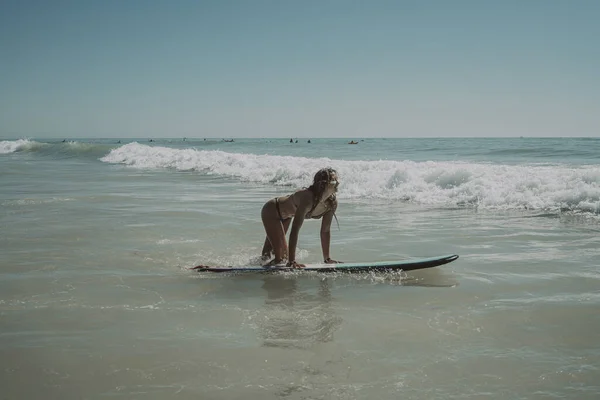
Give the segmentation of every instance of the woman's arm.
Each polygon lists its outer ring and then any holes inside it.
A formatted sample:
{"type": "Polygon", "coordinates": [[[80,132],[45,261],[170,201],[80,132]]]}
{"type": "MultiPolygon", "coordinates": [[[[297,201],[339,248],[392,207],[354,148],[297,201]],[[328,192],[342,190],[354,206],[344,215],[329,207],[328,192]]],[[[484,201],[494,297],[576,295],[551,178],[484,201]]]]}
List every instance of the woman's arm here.
{"type": "MultiPolygon", "coordinates": [[[[297,192],[295,194],[298,205],[293,220],[289,239],[288,250],[289,251],[288,258],[288,265],[296,263],[296,251],[299,233],[301,227],[304,221],[306,213],[309,211],[312,205],[312,193],[303,193],[297,192]]],[[[301,264],[296,264],[297,267],[305,267],[301,264]]]]}
{"type": "Polygon", "coordinates": [[[330,237],[331,239],[330,229],[334,214],[337,208],[337,200],[334,204],[334,207],[323,215],[320,233],[321,243],[323,258],[325,263],[338,263],[338,262],[330,258],[330,237]]]}
{"type": "Polygon", "coordinates": [[[288,250],[289,250],[288,259],[288,264],[295,263],[296,255],[296,249],[298,240],[299,232],[305,218],[305,214],[297,212],[294,217],[290,234],[288,250]]]}

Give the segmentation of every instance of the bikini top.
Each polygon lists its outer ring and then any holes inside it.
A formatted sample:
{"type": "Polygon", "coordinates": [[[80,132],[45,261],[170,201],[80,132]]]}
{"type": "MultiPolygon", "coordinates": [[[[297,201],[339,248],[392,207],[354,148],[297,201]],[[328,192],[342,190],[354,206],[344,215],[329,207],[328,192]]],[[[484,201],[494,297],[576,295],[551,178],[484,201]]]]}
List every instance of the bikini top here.
{"type": "MultiPolygon", "coordinates": [[[[330,210],[328,209],[330,208],[326,207],[325,211],[322,213],[318,215],[311,215],[311,211],[307,212],[307,213],[305,216],[305,218],[319,219],[319,218],[324,217],[322,216],[330,210]]],[[[297,209],[298,206],[294,200],[293,194],[288,196],[291,198],[292,202],[297,209]]]]}
{"type": "Polygon", "coordinates": [[[318,215],[316,215],[312,216],[310,210],[305,216],[305,218],[319,219],[324,216],[323,215],[329,211],[329,209],[326,209],[324,212],[318,215]]]}

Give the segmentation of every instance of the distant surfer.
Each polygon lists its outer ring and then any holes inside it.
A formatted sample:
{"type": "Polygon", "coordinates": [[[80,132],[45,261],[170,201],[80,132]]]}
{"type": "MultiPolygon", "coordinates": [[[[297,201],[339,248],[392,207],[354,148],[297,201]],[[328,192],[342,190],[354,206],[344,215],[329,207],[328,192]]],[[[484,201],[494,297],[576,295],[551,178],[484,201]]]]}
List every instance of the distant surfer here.
{"type": "Polygon", "coordinates": [[[348,144],[357,144],[359,143],[352,140],[351,142],[348,142],[348,144]]]}
{"type": "Polygon", "coordinates": [[[296,262],[296,250],[300,228],[306,218],[322,219],[320,234],[324,262],[330,264],[339,262],[330,258],[330,227],[338,205],[336,196],[337,188],[339,184],[337,173],[333,168],[326,168],[318,171],[315,175],[311,186],[297,191],[289,195],[275,198],[268,201],[262,208],[261,216],[266,233],[266,237],[262,253],[262,257],[266,262],[274,252],[274,258],[265,266],[280,264],[287,258],[287,266],[303,269],[304,265],[296,262]],[[286,234],[291,223],[292,225],[289,240],[289,249],[286,240],[286,234]]]}

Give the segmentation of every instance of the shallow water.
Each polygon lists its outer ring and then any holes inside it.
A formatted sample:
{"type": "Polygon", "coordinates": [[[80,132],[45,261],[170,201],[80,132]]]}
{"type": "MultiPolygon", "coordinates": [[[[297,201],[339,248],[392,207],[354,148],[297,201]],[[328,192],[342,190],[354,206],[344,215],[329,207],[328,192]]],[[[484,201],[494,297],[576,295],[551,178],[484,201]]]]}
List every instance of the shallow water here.
{"type": "MultiPolygon", "coordinates": [[[[286,157],[260,154],[258,142],[236,143],[237,148],[206,150],[203,144],[162,143],[146,144],[76,143],[70,144],[7,140],[0,147],[0,195],[2,230],[0,237],[0,385],[6,398],[204,398],[208,399],[489,398],[597,398],[600,394],[600,313],[600,224],[598,220],[600,168],[583,155],[599,142],[586,140],[567,160],[553,140],[537,143],[545,155],[539,165],[520,153],[518,140],[487,145],[496,158],[482,163],[468,154],[485,154],[486,142],[445,144],[444,151],[434,139],[419,143],[424,150],[410,160],[397,155],[394,149],[411,145],[399,140],[332,148],[327,155],[274,143],[272,151],[286,157]],[[303,273],[233,276],[196,273],[187,269],[197,264],[241,265],[257,258],[264,238],[258,213],[265,200],[301,186],[325,160],[340,171],[339,229],[332,227],[332,257],[347,261],[388,260],[456,253],[461,257],[451,264],[429,270],[391,274],[327,275],[303,273]],[[372,147],[361,157],[347,148],[366,144],[372,147]],[[449,161],[449,147],[462,151],[449,161]],[[442,175],[458,165],[458,173],[442,175]]],[[[308,221],[301,231],[299,259],[308,262],[320,261],[318,221],[308,221]]]]}

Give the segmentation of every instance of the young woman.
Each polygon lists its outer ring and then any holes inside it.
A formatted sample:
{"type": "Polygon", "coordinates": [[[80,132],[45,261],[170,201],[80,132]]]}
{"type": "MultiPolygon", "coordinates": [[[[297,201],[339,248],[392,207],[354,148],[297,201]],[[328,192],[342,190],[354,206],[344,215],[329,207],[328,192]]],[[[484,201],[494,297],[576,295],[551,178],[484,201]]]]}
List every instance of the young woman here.
{"type": "Polygon", "coordinates": [[[306,218],[322,218],[320,234],[322,251],[325,263],[339,263],[330,258],[329,250],[330,244],[330,228],[337,206],[336,192],[339,184],[336,170],[329,168],[319,170],[315,175],[311,187],[299,190],[290,195],[271,199],[262,207],[261,216],[266,233],[266,238],[262,252],[263,259],[269,259],[273,251],[275,258],[266,265],[273,265],[281,263],[284,259],[288,259],[287,265],[301,269],[305,266],[296,262],[296,250],[300,228],[306,218]],[[290,223],[292,227],[289,240],[289,255],[286,236],[290,223]]]}

